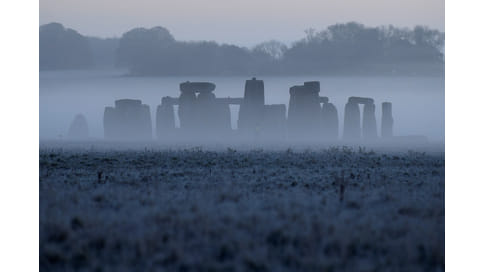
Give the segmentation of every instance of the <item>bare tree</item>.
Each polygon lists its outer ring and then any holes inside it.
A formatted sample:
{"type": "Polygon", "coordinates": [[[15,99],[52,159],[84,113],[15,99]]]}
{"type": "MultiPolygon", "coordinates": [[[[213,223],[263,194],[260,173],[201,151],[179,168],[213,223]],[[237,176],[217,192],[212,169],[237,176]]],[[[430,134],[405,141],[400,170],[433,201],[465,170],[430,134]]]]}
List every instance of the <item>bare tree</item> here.
{"type": "Polygon", "coordinates": [[[287,50],[287,46],[283,43],[275,40],[271,40],[269,41],[263,42],[255,46],[253,49],[254,52],[258,52],[266,54],[277,60],[282,58],[287,50]]]}

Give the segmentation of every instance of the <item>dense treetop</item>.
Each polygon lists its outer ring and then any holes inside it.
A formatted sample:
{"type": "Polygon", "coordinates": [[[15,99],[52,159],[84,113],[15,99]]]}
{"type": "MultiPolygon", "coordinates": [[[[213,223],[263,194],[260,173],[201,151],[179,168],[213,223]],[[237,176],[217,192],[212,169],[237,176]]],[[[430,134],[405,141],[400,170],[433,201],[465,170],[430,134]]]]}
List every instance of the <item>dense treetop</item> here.
{"type": "Polygon", "coordinates": [[[92,57],[90,48],[86,38],[74,30],[64,28],[60,23],[51,23],[46,25],[41,25],[39,32],[39,62],[40,70],[61,69],[78,69],[87,68],[92,65],[92,57]]]}
{"type": "Polygon", "coordinates": [[[41,69],[53,69],[82,68],[96,66],[115,66],[128,68],[132,75],[265,75],[334,74],[443,74],[445,37],[444,33],[421,26],[410,29],[391,26],[369,27],[353,22],[342,24],[336,24],[322,30],[308,29],[304,38],[288,46],[275,40],[267,41],[250,48],[218,43],[211,41],[199,41],[193,42],[177,41],[167,29],[162,27],[144,28],[135,28],[123,34],[121,38],[103,39],[90,37],[86,38],[74,31],[55,23],[40,27],[40,47],[41,69]]]}

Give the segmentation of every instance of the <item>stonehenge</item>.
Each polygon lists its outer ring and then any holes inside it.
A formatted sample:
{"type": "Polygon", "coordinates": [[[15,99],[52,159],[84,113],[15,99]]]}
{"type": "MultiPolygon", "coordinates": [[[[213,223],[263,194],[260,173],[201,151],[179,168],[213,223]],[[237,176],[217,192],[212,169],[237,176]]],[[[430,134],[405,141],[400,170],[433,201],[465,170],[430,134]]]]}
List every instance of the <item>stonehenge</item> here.
{"type": "Polygon", "coordinates": [[[142,104],[141,100],[127,99],[115,100],[115,107],[106,107],[104,113],[104,118],[103,122],[104,128],[104,136],[106,139],[119,140],[152,140],[152,129],[150,109],[148,105],[142,104]]]}
{"type": "Polygon", "coordinates": [[[373,140],[377,138],[377,128],[376,121],[374,100],[370,98],[358,97],[350,97],[347,102],[345,106],[344,125],[343,130],[343,139],[351,141],[358,140],[362,138],[366,140],[373,140]],[[359,105],[363,104],[363,119],[361,122],[361,117],[359,105]]]}
{"type": "Polygon", "coordinates": [[[156,121],[156,129],[158,139],[170,138],[176,130],[175,125],[175,115],[174,106],[178,105],[178,116],[180,123],[178,138],[202,139],[206,138],[213,139],[224,139],[231,134],[231,117],[229,105],[240,105],[237,123],[238,132],[242,138],[253,139],[259,137],[278,134],[285,135],[285,120],[286,110],[285,105],[265,105],[264,96],[264,82],[253,77],[245,82],[244,98],[217,98],[213,92],[217,88],[215,84],[208,82],[185,82],[180,84],[180,98],[163,97],[161,103],[157,108],[156,121]]]}
{"type": "Polygon", "coordinates": [[[223,99],[217,98],[213,92],[217,88],[215,84],[208,82],[187,82],[180,83],[180,94],[179,98],[163,97],[161,103],[157,108],[156,119],[156,123],[157,139],[163,139],[177,137],[196,139],[208,139],[228,136],[231,130],[230,110],[229,105],[235,103],[229,99],[223,99]],[[175,113],[174,106],[178,105],[178,111],[177,113],[180,124],[180,133],[176,134],[175,121],[175,113]]]}
{"type": "MultiPolygon", "coordinates": [[[[223,140],[232,139],[249,140],[280,141],[288,139],[298,141],[335,141],[339,139],[339,120],[337,108],[326,96],[320,96],[320,81],[309,81],[290,87],[289,92],[290,96],[287,109],[285,104],[265,105],[264,81],[259,79],[253,78],[245,81],[244,97],[215,97],[216,84],[209,82],[183,82],[179,84],[179,97],[162,97],[161,102],[157,107],[154,121],[156,138],[160,140],[223,140]],[[235,129],[232,128],[230,105],[239,105],[239,110],[235,129]]],[[[149,106],[136,99],[115,100],[115,107],[106,107],[104,113],[104,135],[106,139],[123,140],[147,140],[152,138],[152,127],[149,106]]],[[[375,103],[372,98],[352,96],[348,98],[344,111],[343,130],[342,139],[347,141],[378,140],[375,103]],[[363,105],[363,113],[360,112],[360,105],[363,105]]],[[[391,102],[382,102],[381,138],[393,137],[393,127],[392,106],[391,102]]]]}
{"type": "Polygon", "coordinates": [[[327,140],[335,140],[338,136],[338,119],[336,106],[329,102],[329,98],[319,96],[320,88],[320,83],[317,81],[310,82],[306,82],[302,85],[297,85],[290,88],[290,97],[288,115],[288,138],[300,140],[316,140],[320,139],[327,140]],[[322,102],[323,107],[320,106],[322,102]]]}
{"type": "Polygon", "coordinates": [[[231,131],[229,103],[224,103],[213,94],[216,85],[209,82],[187,82],[180,83],[180,94],[179,98],[164,97],[157,109],[156,121],[157,127],[157,137],[160,139],[174,137],[175,127],[175,115],[174,106],[178,104],[178,117],[180,124],[180,130],[185,137],[201,139],[219,136],[225,136],[231,131]]]}

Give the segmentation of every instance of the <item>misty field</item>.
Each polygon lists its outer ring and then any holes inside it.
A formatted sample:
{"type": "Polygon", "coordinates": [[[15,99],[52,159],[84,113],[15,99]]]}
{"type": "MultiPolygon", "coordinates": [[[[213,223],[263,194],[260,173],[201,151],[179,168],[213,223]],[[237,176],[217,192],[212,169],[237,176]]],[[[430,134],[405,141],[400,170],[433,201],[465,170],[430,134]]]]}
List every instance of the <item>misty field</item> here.
{"type": "Polygon", "coordinates": [[[444,211],[445,165],[444,152],[388,151],[373,151],[363,148],[286,149],[278,150],[228,148],[217,150],[207,150],[200,147],[120,150],[116,149],[72,149],[40,146],[40,271],[324,271],[444,271],[444,211]]]}

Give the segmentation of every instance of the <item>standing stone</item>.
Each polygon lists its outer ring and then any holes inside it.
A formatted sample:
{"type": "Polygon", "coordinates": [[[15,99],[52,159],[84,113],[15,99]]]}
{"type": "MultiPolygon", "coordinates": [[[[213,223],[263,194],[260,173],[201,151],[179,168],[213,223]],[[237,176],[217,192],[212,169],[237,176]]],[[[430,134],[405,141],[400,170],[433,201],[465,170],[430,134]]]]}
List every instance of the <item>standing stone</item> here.
{"type": "Polygon", "coordinates": [[[272,105],[265,105],[264,108],[263,120],[261,126],[261,137],[265,140],[278,140],[276,141],[284,140],[286,136],[286,104],[274,104],[272,105]]]}
{"type": "Polygon", "coordinates": [[[68,132],[68,137],[72,139],[86,139],[89,137],[89,133],[87,121],[84,115],[80,114],[77,114],[71,123],[68,132]]]}
{"type": "Polygon", "coordinates": [[[214,134],[215,126],[216,126],[214,118],[216,118],[215,113],[216,115],[215,102],[215,96],[212,92],[208,91],[207,92],[203,91],[198,93],[197,98],[194,109],[195,114],[193,117],[195,122],[194,127],[196,134],[197,138],[209,137],[209,135],[214,134]]]}
{"type": "Polygon", "coordinates": [[[256,131],[260,126],[262,121],[262,117],[264,113],[265,96],[264,91],[264,84],[263,80],[257,80],[255,77],[250,80],[246,80],[244,92],[244,98],[242,103],[239,109],[238,128],[241,133],[246,137],[250,137],[255,135],[256,131]]]}
{"type": "Polygon", "coordinates": [[[319,86],[319,82],[315,81],[306,82],[301,86],[294,86],[289,89],[290,97],[288,115],[288,137],[293,140],[315,140],[320,139],[322,130],[322,119],[319,93],[320,91],[319,86]]]}
{"type": "Polygon", "coordinates": [[[343,133],[343,138],[346,140],[356,140],[360,139],[361,135],[360,116],[360,111],[359,106],[357,103],[349,101],[345,106],[344,124],[343,133]]]}
{"type": "Polygon", "coordinates": [[[114,107],[105,107],[103,119],[104,137],[106,139],[114,139],[119,132],[119,130],[118,126],[119,122],[116,113],[116,111],[114,107]]]}
{"type": "Polygon", "coordinates": [[[392,114],[392,103],[388,102],[383,102],[382,105],[382,113],[381,134],[383,138],[386,138],[393,137],[393,124],[394,122],[392,114]]]}
{"type": "Polygon", "coordinates": [[[230,110],[228,104],[224,103],[219,103],[215,95],[210,91],[205,90],[203,91],[199,91],[197,98],[195,111],[196,113],[196,128],[197,136],[209,138],[219,138],[226,135],[231,130],[230,115],[230,110]]]}
{"type": "Polygon", "coordinates": [[[336,107],[331,103],[324,103],[322,107],[322,118],[323,134],[323,138],[324,140],[333,141],[337,140],[339,132],[338,115],[336,107]]]}
{"type": "Polygon", "coordinates": [[[175,99],[168,97],[163,97],[161,101],[161,105],[157,106],[156,121],[156,135],[158,139],[169,138],[174,137],[175,131],[175,120],[174,105],[175,99]]]}
{"type": "Polygon", "coordinates": [[[227,136],[232,130],[231,119],[231,115],[230,108],[229,104],[225,103],[220,103],[216,102],[215,113],[215,119],[216,129],[217,133],[220,133],[220,136],[223,137],[227,136]]]}
{"type": "Polygon", "coordinates": [[[139,139],[147,140],[151,140],[152,138],[152,122],[150,109],[148,105],[142,104],[140,108],[139,109],[138,125],[136,126],[139,130],[139,139]]]}
{"type": "Polygon", "coordinates": [[[152,138],[152,131],[151,116],[149,106],[141,103],[141,100],[125,99],[115,100],[115,107],[106,107],[105,109],[103,122],[104,124],[104,130],[105,138],[109,139],[126,140],[148,140],[152,138]]]}
{"type": "Polygon", "coordinates": [[[362,130],[363,138],[368,140],[372,140],[377,138],[377,128],[375,112],[375,105],[372,103],[368,103],[370,104],[365,104],[363,110],[363,123],[362,130]]]}
{"type": "Polygon", "coordinates": [[[196,125],[196,121],[197,117],[196,116],[195,105],[197,97],[196,96],[196,90],[190,87],[190,82],[180,83],[180,89],[181,93],[179,99],[179,105],[178,112],[180,124],[180,129],[185,133],[191,133],[196,125]]]}
{"type": "Polygon", "coordinates": [[[293,138],[297,135],[297,131],[301,130],[300,125],[300,112],[298,109],[299,104],[298,100],[299,96],[297,95],[298,91],[303,86],[294,86],[290,88],[289,92],[290,96],[287,121],[288,136],[289,138],[293,138]]]}

